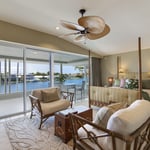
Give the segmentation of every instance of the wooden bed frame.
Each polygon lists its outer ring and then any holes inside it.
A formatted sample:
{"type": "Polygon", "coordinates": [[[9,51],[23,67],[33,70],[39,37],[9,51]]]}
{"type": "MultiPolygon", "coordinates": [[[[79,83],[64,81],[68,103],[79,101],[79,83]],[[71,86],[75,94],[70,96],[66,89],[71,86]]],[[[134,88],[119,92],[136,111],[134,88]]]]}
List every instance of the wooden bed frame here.
{"type": "MultiPolygon", "coordinates": [[[[138,85],[138,93],[139,91],[138,99],[142,99],[142,68],[141,53],[141,39],[139,36],[138,41],[138,64],[139,62],[138,68],[139,72],[137,73],[138,75],[138,82],[139,80],[138,85]]],[[[106,103],[101,103],[101,105],[99,101],[94,101],[94,104],[93,102],[93,98],[92,100],[91,98],[91,87],[90,82],[91,84],[90,77],[90,69],[91,71],[90,66],[90,50],[89,53],[89,107],[91,107],[91,104],[95,106],[99,106],[97,107],[101,106],[110,104],[111,103],[104,104],[106,103]],[[91,103],[91,99],[92,101],[91,103]]],[[[117,71],[117,77],[118,75],[118,69],[117,71]]]]}

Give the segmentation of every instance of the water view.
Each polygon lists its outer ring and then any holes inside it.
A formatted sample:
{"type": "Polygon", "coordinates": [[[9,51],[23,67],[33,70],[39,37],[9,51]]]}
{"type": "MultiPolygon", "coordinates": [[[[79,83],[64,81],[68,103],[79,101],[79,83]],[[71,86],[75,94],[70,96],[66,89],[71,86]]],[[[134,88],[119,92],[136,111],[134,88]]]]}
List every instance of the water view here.
{"type": "MultiPolygon", "coordinates": [[[[23,92],[23,82],[19,82],[21,83],[17,83],[5,84],[7,85],[1,84],[0,87],[0,94],[4,94],[6,89],[7,93],[23,92]]],[[[27,82],[26,85],[26,90],[29,91],[34,90],[32,89],[44,88],[49,87],[50,83],[50,81],[35,81],[37,82],[33,81],[35,82],[30,81],[32,82],[27,82]]],[[[77,79],[67,79],[63,84],[63,85],[70,84],[81,85],[82,83],[82,81],[86,80],[83,78],[79,78],[77,79]]],[[[56,85],[55,86],[61,85],[58,82],[54,84],[56,85]]]]}

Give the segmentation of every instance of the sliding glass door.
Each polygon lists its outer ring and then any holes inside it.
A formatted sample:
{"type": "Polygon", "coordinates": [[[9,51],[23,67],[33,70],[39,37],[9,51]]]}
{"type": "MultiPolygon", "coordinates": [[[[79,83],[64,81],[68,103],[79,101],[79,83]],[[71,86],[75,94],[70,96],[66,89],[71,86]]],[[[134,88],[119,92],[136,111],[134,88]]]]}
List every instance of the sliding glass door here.
{"type": "Polygon", "coordinates": [[[3,118],[19,114],[24,114],[31,110],[31,106],[29,98],[29,94],[35,89],[45,88],[53,86],[62,88],[67,91],[72,89],[69,88],[73,86],[73,91],[75,94],[75,100],[82,99],[88,97],[88,89],[87,91],[88,85],[88,57],[86,56],[62,53],[55,53],[50,51],[46,51],[39,49],[27,48],[27,47],[14,44],[0,42],[0,119],[3,118]],[[84,85],[81,84],[84,83],[84,85]]]}
{"type": "Polygon", "coordinates": [[[5,117],[28,112],[31,108],[30,100],[29,99],[29,95],[33,89],[44,88],[51,86],[51,63],[51,52],[36,50],[24,48],[19,48],[12,45],[10,46],[2,46],[1,44],[0,49],[0,118],[4,118],[5,117]]]}
{"type": "Polygon", "coordinates": [[[23,49],[21,48],[16,47],[4,46],[0,45],[0,118],[4,117],[5,116],[9,116],[13,114],[18,114],[23,112],[23,83],[21,79],[22,78],[23,70],[23,49]]]}
{"type": "Polygon", "coordinates": [[[73,54],[66,54],[58,53],[54,53],[54,82],[55,86],[59,86],[60,87],[64,90],[69,91],[74,93],[74,99],[75,101],[84,99],[88,97],[88,76],[88,57],[86,56],[77,55],[73,54]]]}

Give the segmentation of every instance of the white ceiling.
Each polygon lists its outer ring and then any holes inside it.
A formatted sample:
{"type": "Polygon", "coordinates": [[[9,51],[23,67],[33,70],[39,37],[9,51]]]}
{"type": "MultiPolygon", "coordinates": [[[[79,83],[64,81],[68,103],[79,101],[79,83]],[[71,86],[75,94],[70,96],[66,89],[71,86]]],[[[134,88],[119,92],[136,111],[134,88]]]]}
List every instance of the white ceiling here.
{"type": "Polygon", "coordinates": [[[77,23],[78,18],[82,16],[79,13],[79,9],[83,8],[87,10],[85,15],[93,15],[102,17],[109,26],[111,30],[109,34],[104,37],[97,40],[88,40],[85,45],[85,42],[75,43],[72,36],[68,37],[62,37],[87,49],[102,55],[107,55],[138,50],[138,37],[142,37],[142,49],[150,48],[150,0],[0,0],[0,20],[2,20],[19,25],[40,31],[58,36],[68,33],[73,32],[62,27],[60,24],[60,20],[64,20],[72,22],[77,23]],[[60,27],[60,30],[55,30],[56,25],[60,27]]]}

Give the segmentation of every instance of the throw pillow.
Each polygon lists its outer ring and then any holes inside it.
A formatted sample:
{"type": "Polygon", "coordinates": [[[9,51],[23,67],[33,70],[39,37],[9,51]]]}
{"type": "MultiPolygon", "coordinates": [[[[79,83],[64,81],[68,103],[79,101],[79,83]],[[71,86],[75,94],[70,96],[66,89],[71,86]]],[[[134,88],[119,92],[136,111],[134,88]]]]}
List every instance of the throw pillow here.
{"type": "Polygon", "coordinates": [[[120,88],[125,88],[125,79],[120,79],[120,88]]]}
{"type": "Polygon", "coordinates": [[[107,128],[107,129],[120,133],[124,135],[128,135],[130,134],[140,127],[150,116],[150,103],[148,101],[144,100],[136,100],[128,107],[124,109],[119,110],[112,115],[108,121],[107,128]]]}
{"type": "Polygon", "coordinates": [[[115,103],[108,105],[108,107],[114,109],[112,110],[116,111],[120,109],[124,108],[128,106],[127,102],[117,102],[119,103],[115,103]]]}
{"type": "Polygon", "coordinates": [[[100,109],[96,114],[95,118],[93,122],[94,123],[104,128],[106,128],[107,124],[107,122],[109,118],[113,113],[113,110],[110,108],[106,106],[104,106],[101,108],[100,109]]]}
{"type": "Polygon", "coordinates": [[[101,108],[100,109],[96,114],[96,116],[93,122],[94,123],[104,128],[108,127],[107,126],[107,123],[112,114],[116,111],[124,107],[126,105],[122,103],[116,103],[106,106],[104,106],[101,108]]]}
{"type": "Polygon", "coordinates": [[[52,88],[54,89],[50,88],[52,89],[44,90],[41,91],[42,97],[43,102],[47,102],[54,101],[60,99],[57,91],[57,88],[52,88]]]}
{"type": "Polygon", "coordinates": [[[119,79],[115,79],[114,81],[114,85],[112,86],[119,87],[120,85],[120,80],[119,79]]]}

